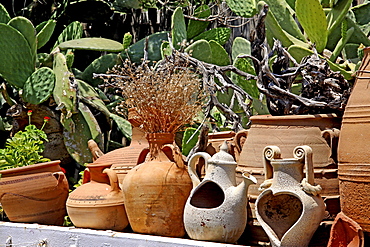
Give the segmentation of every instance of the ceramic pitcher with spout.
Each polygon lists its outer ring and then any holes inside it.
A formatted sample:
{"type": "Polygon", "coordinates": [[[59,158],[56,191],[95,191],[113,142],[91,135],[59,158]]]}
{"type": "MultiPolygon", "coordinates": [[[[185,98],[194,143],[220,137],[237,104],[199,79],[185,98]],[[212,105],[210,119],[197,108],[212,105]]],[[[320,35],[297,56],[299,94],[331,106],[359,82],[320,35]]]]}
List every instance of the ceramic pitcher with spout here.
{"type": "Polygon", "coordinates": [[[298,146],[293,150],[294,158],[282,159],[280,149],[276,146],[267,146],[263,153],[264,157],[265,179],[260,188],[263,192],[258,197],[256,203],[256,216],[269,238],[272,246],[277,247],[299,247],[307,246],[325,214],[325,205],[323,199],[319,194],[321,190],[320,185],[314,185],[314,178],[312,156],[312,149],[308,146],[298,146]],[[305,174],[303,169],[305,165],[305,174]]]}
{"type": "Polygon", "coordinates": [[[188,171],[193,183],[193,188],[185,205],[184,214],[184,223],[186,231],[190,238],[198,240],[206,240],[210,241],[234,243],[240,238],[246,226],[247,218],[247,193],[249,185],[258,181],[252,176],[243,175],[245,180],[237,186],[236,183],[236,174],[235,170],[237,164],[232,156],[227,152],[228,146],[225,141],[218,152],[212,158],[208,153],[202,152],[195,153],[189,160],[188,171]],[[199,158],[205,159],[205,169],[206,173],[204,178],[201,182],[196,172],[196,163],[199,158]]]}

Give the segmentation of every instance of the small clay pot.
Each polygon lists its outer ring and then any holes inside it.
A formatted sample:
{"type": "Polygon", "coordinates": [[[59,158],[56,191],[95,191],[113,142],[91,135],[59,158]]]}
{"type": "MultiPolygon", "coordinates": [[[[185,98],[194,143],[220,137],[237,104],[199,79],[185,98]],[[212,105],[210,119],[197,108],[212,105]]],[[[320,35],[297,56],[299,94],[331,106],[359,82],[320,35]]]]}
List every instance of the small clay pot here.
{"type": "Polygon", "coordinates": [[[10,220],[14,222],[33,223],[52,225],[63,225],[66,210],[65,203],[68,197],[69,189],[67,180],[59,165],[60,161],[56,161],[46,162],[27,166],[0,171],[1,178],[0,183],[0,202],[6,214],[10,220]]]}
{"type": "Polygon", "coordinates": [[[84,184],[74,190],[69,196],[66,204],[68,214],[72,222],[76,227],[97,229],[122,231],[128,224],[122,193],[119,187],[117,174],[110,168],[112,164],[106,163],[93,163],[87,165],[87,169],[89,169],[90,178],[90,182],[84,184]]]}

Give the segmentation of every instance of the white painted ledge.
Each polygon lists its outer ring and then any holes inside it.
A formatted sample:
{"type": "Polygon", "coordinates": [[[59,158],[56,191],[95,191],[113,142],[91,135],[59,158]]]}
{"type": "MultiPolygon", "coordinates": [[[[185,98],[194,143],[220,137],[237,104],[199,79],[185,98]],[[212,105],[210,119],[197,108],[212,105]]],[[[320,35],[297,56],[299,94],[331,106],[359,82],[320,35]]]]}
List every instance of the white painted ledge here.
{"type": "Polygon", "coordinates": [[[26,247],[30,246],[51,247],[116,247],[120,246],[125,247],[195,247],[237,247],[242,245],[228,244],[193,240],[188,239],[164,237],[158,236],[118,232],[107,230],[107,231],[66,227],[52,226],[6,222],[0,222],[0,246],[9,247],[26,247]]]}

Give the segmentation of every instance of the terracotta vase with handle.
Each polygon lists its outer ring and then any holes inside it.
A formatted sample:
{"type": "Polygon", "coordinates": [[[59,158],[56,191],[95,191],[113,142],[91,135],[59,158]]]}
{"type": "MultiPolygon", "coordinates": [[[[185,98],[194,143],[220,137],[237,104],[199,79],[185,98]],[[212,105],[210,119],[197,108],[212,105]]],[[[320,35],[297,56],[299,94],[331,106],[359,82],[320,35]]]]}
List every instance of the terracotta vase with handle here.
{"type": "Polygon", "coordinates": [[[115,230],[120,231],[127,227],[128,222],[123,199],[122,192],[119,187],[117,174],[110,168],[112,164],[106,163],[94,163],[86,165],[89,170],[90,178],[90,182],[84,184],[74,190],[69,196],[66,204],[67,206],[67,211],[73,224],[77,227],[89,228],[107,230],[115,230]]]}
{"type": "Polygon", "coordinates": [[[122,184],[122,188],[128,217],[131,226],[134,232],[141,233],[173,237],[183,237],[185,234],[183,219],[184,206],[192,188],[192,183],[183,161],[182,156],[178,148],[172,145],[174,139],[174,135],[169,133],[155,133],[147,135],[149,144],[150,154],[145,162],[136,166],[128,172],[122,184]]]}
{"type": "Polygon", "coordinates": [[[68,197],[69,189],[67,180],[59,165],[61,161],[57,160],[37,164],[0,171],[0,202],[4,210],[10,221],[26,223],[35,223],[51,225],[62,225],[66,214],[66,210],[65,203],[68,197]]]}

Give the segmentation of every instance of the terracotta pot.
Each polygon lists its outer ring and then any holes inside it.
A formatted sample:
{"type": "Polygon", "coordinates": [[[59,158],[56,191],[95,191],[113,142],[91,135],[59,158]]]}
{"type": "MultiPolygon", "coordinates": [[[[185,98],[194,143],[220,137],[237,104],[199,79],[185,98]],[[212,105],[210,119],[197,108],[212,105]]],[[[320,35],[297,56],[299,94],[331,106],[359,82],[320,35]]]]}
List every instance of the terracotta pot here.
{"type": "Polygon", "coordinates": [[[82,185],[71,192],[66,203],[67,207],[67,211],[73,224],[77,227],[120,231],[127,227],[128,222],[123,199],[122,192],[119,188],[117,174],[110,168],[111,164],[104,163],[102,164],[97,163],[87,164],[91,178],[90,182],[82,185]]]}
{"type": "Polygon", "coordinates": [[[140,123],[135,120],[135,113],[136,113],[134,109],[129,109],[128,119],[132,126],[132,137],[131,142],[129,146],[117,149],[107,153],[100,157],[94,162],[99,163],[112,163],[112,168],[117,174],[120,185],[128,171],[138,164],[144,162],[146,154],[148,153],[148,143],[144,133],[139,127],[140,123]],[[142,150],[147,149],[147,153],[143,152],[141,156],[140,155],[142,150]]]}
{"type": "Polygon", "coordinates": [[[64,221],[64,217],[66,213],[65,203],[68,197],[69,189],[67,180],[59,165],[60,161],[56,161],[46,162],[23,167],[16,168],[0,171],[1,178],[0,181],[0,201],[3,208],[9,219],[14,222],[33,223],[52,225],[62,225],[64,221]]]}
{"type": "Polygon", "coordinates": [[[256,216],[269,238],[272,246],[277,247],[294,247],[298,246],[303,247],[308,245],[325,214],[325,203],[319,194],[322,188],[318,185],[313,185],[314,181],[312,154],[312,149],[308,146],[297,146],[293,152],[294,158],[282,159],[279,147],[275,146],[269,146],[264,149],[263,153],[264,157],[265,180],[260,188],[262,191],[256,202],[256,216]]]}
{"type": "MultiPolygon", "coordinates": [[[[234,138],[236,147],[240,150],[240,157],[237,161],[237,181],[241,181],[241,173],[248,172],[257,178],[258,184],[250,186],[249,192],[250,198],[249,204],[251,208],[251,219],[256,219],[255,210],[255,202],[260,192],[258,188],[264,180],[265,173],[263,167],[263,151],[266,146],[279,146],[282,157],[290,157],[295,147],[303,145],[309,145],[313,151],[314,177],[315,183],[320,184],[322,188],[321,194],[325,201],[329,219],[333,220],[340,211],[339,192],[339,184],[337,174],[337,145],[341,119],[334,114],[322,114],[318,115],[292,115],[282,116],[260,115],[251,117],[252,124],[250,129],[238,132],[234,138]]],[[[268,241],[267,237],[260,225],[256,220],[249,222],[246,231],[246,239],[250,240],[253,244],[259,241],[268,241]]]]}
{"type": "Polygon", "coordinates": [[[188,173],[184,165],[180,151],[172,145],[174,138],[174,134],[162,133],[147,134],[149,144],[150,154],[146,162],[138,165],[128,172],[122,184],[122,188],[128,217],[131,226],[134,232],[141,233],[174,237],[181,237],[185,235],[185,231],[183,221],[184,206],[192,188],[192,183],[188,173]]]}
{"type": "Polygon", "coordinates": [[[365,48],[362,63],[358,71],[356,80],[350,97],[343,116],[341,135],[339,139],[338,154],[338,158],[339,164],[338,168],[340,196],[341,196],[341,208],[344,214],[354,220],[362,227],[365,232],[370,232],[370,197],[369,193],[370,189],[370,153],[368,149],[370,142],[370,90],[369,86],[370,78],[370,48],[365,48]]]}

